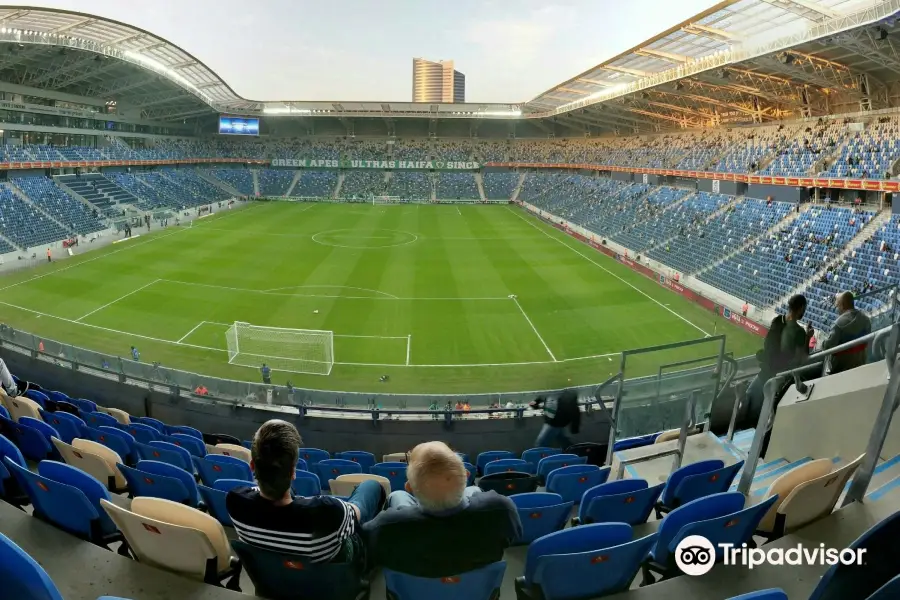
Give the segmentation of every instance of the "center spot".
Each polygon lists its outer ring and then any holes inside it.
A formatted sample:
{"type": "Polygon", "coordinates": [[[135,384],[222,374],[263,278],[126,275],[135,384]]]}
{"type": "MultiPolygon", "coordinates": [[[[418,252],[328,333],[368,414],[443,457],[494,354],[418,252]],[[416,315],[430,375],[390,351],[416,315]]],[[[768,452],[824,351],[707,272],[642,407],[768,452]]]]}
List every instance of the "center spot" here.
{"type": "Polygon", "coordinates": [[[317,233],[310,238],[315,242],[327,246],[358,249],[370,249],[387,248],[401,246],[415,242],[419,238],[414,234],[400,230],[378,229],[362,232],[352,229],[336,229],[317,233]]]}

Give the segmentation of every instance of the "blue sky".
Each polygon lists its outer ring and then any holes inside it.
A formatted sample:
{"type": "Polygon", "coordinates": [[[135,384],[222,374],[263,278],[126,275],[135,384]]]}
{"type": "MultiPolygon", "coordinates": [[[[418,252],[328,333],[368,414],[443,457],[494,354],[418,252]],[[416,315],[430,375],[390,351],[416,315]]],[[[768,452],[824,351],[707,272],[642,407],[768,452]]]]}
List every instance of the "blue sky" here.
{"type": "Polygon", "coordinates": [[[474,102],[521,102],[637,44],[713,5],[711,0],[456,0],[447,3],[424,0],[257,0],[253,2],[230,0],[47,0],[7,4],[39,5],[97,14],[147,29],[188,50],[218,73],[241,95],[255,100],[322,100],[407,101],[411,99],[411,60],[416,55],[433,60],[452,59],[467,78],[467,100],[474,102]]]}

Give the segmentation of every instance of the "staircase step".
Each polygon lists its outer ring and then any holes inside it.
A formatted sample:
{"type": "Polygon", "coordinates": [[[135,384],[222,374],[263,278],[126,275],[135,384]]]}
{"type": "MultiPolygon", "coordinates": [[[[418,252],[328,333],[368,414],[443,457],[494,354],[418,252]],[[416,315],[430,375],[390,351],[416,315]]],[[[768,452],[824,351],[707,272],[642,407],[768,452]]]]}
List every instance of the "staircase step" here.
{"type": "MultiPolygon", "coordinates": [[[[767,488],[772,482],[780,476],[801,465],[811,461],[811,457],[807,457],[791,462],[785,461],[785,463],[772,468],[767,469],[764,473],[755,473],[749,492],[752,494],[759,490],[767,488]]],[[[735,482],[732,486],[732,491],[736,490],[739,479],[736,477],[735,482]]]]}
{"type": "MultiPolygon", "coordinates": [[[[874,471],[868,487],[866,498],[874,499],[877,494],[879,498],[884,493],[883,488],[891,489],[897,485],[900,480],[900,454],[878,465],[874,471]]],[[[850,482],[845,486],[844,495],[849,490],[850,482]]]]}

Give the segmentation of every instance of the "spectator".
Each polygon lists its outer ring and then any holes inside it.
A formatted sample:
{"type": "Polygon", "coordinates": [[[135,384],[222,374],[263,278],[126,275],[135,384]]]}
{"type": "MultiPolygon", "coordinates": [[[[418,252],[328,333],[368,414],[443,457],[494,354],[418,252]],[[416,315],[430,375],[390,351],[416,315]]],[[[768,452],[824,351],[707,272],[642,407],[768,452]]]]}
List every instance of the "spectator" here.
{"type": "Polygon", "coordinates": [[[280,420],[270,420],[262,425],[254,437],[251,450],[253,468],[257,486],[235,488],[226,496],[226,507],[240,540],[276,552],[296,554],[313,562],[353,562],[361,574],[366,570],[365,549],[361,534],[361,526],[377,514],[384,501],[383,487],[376,481],[363,481],[354,491],[347,502],[331,496],[293,497],[291,488],[302,440],[296,428],[290,423],[280,420]]]}
{"type": "Polygon", "coordinates": [[[271,384],[271,370],[266,363],[263,363],[260,369],[262,378],[264,384],[271,384]]]}
{"type": "Polygon", "coordinates": [[[198,395],[204,396],[209,394],[208,389],[201,383],[202,384],[198,385],[194,392],[197,396],[198,395]]]}
{"type": "Polygon", "coordinates": [[[747,302],[745,301],[742,306],[742,314],[745,318],[747,315],[749,310],[749,306],[747,302]]]}
{"type": "Polygon", "coordinates": [[[432,420],[439,420],[439,414],[437,413],[438,407],[437,400],[433,399],[429,406],[429,411],[433,411],[431,416],[432,420]]]}
{"type": "Polygon", "coordinates": [[[0,384],[2,384],[3,389],[9,397],[16,397],[18,394],[17,386],[10,372],[2,359],[0,359],[0,384]]]}
{"type": "MultiPolygon", "coordinates": [[[[869,317],[855,308],[854,301],[854,295],[848,290],[836,296],[836,306],[840,314],[836,320],[832,331],[823,343],[823,349],[827,350],[862,337],[871,333],[871,323],[869,317]]],[[[858,367],[866,363],[866,351],[868,344],[863,343],[858,346],[841,351],[832,356],[831,373],[837,373],[858,367]]]]}
{"type": "Polygon", "coordinates": [[[509,499],[493,491],[485,492],[476,487],[466,487],[467,473],[461,459],[443,442],[428,442],[416,446],[409,455],[406,491],[392,491],[385,511],[365,526],[369,548],[375,565],[415,576],[433,578],[455,575],[480,568],[503,559],[504,550],[520,536],[522,528],[515,506],[509,499]]]}
{"type": "Polygon", "coordinates": [[[131,346],[131,351],[132,357],[135,362],[139,362],[140,360],[140,356],[139,352],[135,346],[131,346]]]}
{"type": "Polygon", "coordinates": [[[536,447],[548,447],[564,449],[571,445],[571,441],[565,434],[566,427],[570,427],[573,435],[577,435],[580,427],[580,410],[577,393],[571,390],[566,390],[557,398],[544,399],[540,397],[531,403],[531,407],[536,409],[543,406],[544,424],[535,442],[536,447]]]}

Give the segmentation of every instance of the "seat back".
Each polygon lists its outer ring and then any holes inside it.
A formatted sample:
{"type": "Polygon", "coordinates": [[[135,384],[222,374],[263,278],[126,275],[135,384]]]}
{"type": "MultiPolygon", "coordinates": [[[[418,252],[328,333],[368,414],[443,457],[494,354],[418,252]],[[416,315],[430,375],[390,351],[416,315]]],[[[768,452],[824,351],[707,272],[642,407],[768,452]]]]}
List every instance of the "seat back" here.
{"type": "Polygon", "coordinates": [[[900,553],[900,512],[895,512],[872,527],[849,545],[849,549],[858,550],[865,549],[864,565],[848,564],[838,564],[829,568],[808,600],[844,600],[848,598],[867,598],[896,577],[898,572],[896,558],[900,553]]]}
{"type": "Polygon", "coordinates": [[[207,446],[207,452],[209,453],[235,457],[249,464],[251,463],[252,459],[251,451],[242,446],[231,444],[224,444],[220,443],[215,446],[207,446]]]}
{"type": "Polygon", "coordinates": [[[712,459],[695,462],[684,466],[678,469],[669,475],[661,500],[663,505],[674,508],[676,506],[675,502],[677,489],[682,480],[689,476],[712,472],[724,468],[724,462],[717,459],[712,459]]]}
{"type": "Polygon", "coordinates": [[[0,435],[0,464],[3,464],[3,457],[9,457],[14,462],[20,466],[27,467],[25,459],[18,447],[8,438],[3,435],[0,435]]]}
{"type": "Polygon", "coordinates": [[[102,426],[116,427],[120,422],[114,417],[103,412],[96,411],[94,412],[82,412],[82,418],[88,426],[96,429],[102,426]]]}
{"type": "Polygon", "coordinates": [[[830,474],[834,465],[831,459],[817,459],[790,470],[777,478],[768,488],[765,492],[765,498],[776,496],[778,498],[760,522],[759,531],[774,532],[778,510],[784,501],[797,486],[802,483],[830,474]]]}
{"type": "Polygon", "coordinates": [[[393,491],[401,490],[405,489],[405,485],[407,481],[407,463],[403,462],[384,462],[375,464],[370,470],[370,473],[387,478],[393,491]]]}
{"type": "Polygon", "coordinates": [[[319,477],[314,473],[306,471],[296,471],[294,479],[291,484],[291,489],[295,495],[304,496],[316,496],[320,494],[322,489],[319,477]]]}
{"type": "Polygon", "coordinates": [[[399,462],[406,463],[407,461],[406,455],[405,451],[400,453],[395,453],[387,454],[382,456],[382,462],[384,463],[399,462]]]}
{"type": "Polygon", "coordinates": [[[475,466],[467,462],[463,463],[467,473],[467,486],[472,486],[475,484],[476,472],[477,470],[475,466]]]}
{"type": "Polygon", "coordinates": [[[102,426],[97,430],[100,435],[94,440],[116,451],[122,458],[136,457],[135,446],[136,440],[128,433],[117,427],[102,426]]]}
{"type": "Polygon", "coordinates": [[[615,522],[622,522],[633,526],[646,522],[665,486],[664,482],[650,488],[645,480],[635,479],[625,479],[605,483],[590,489],[583,495],[579,511],[579,518],[583,524],[615,522]]]}
{"type": "Polygon", "coordinates": [[[377,481],[383,488],[386,496],[390,494],[391,488],[389,480],[385,477],[377,475],[364,473],[359,473],[355,474],[341,475],[334,479],[329,480],[329,484],[332,495],[343,497],[349,497],[353,492],[363,481],[370,480],[377,481]]]}
{"type": "Polygon", "coordinates": [[[787,496],[778,509],[778,513],[784,515],[784,528],[785,532],[793,531],[832,512],[848,481],[853,475],[863,459],[863,454],[855,460],[832,472],[799,484],[787,496]]]}
{"type": "Polygon", "coordinates": [[[521,459],[527,462],[533,466],[532,472],[536,472],[539,461],[544,458],[563,453],[560,449],[556,448],[542,447],[537,447],[524,451],[521,456],[521,459]]]}
{"type": "Polygon", "coordinates": [[[519,544],[527,544],[545,535],[562,529],[565,525],[574,502],[564,502],[560,494],[534,492],[514,495],[509,497],[515,505],[522,525],[522,536],[514,543],[519,544]]]}
{"type": "MultiPolygon", "coordinates": [[[[169,435],[181,434],[190,436],[202,442],[204,441],[204,436],[198,429],[187,426],[176,426],[171,425],[167,426],[167,434],[169,435]]],[[[228,444],[232,442],[224,442],[228,444]]],[[[238,441],[235,445],[239,445],[238,441]]]]}
{"type": "Polygon", "coordinates": [[[186,449],[193,457],[202,458],[207,455],[206,445],[199,439],[195,436],[183,433],[174,433],[169,436],[173,444],[186,449]]]}
{"type": "Polygon", "coordinates": [[[256,595],[271,600],[296,600],[301,589],[303,600],[356,600],[359,595],[367,589],[368,584],[361,580],[354,564],[346,562],[312,563],[305,558],[289,554],[277,553],[251,545],[239,540],[233,540],[232,547],[240,558],[246,572],[253,583],[256,595]]]}
{"type": "Polygon", "coordinates": [[[161,421],[157,419],[149,417],[139,417],[131,416],[131,423],[137,422],[153,427],[159,434],[163,435],[167,435],[168,431],[167,426],[161,421]]]}
{"type": "Polygon", "coordinates": [[[776,497],[772,497],[759,504],[750,506],[734,513],[722,515],[706,520],[685,525],[674,538],[670,541],[669,552],[673,553],[680,540],[693,535],[703,536],[710,541],[717,550],[717,558],[721,558],[721,549],[720,544],[733,544],[735,548],[750,541],[760,521],[775,501],[776,497]]]}
{"type": "Polygon", "coordinates": [[[595,465],[584,464],[558,468],[552,471],[547,475],[546,482],[547,491],[560,494],[563,500],[569,502],[580,503],[582,497],[587,490],[606,482],[610,472],[610,467],[601,468],[595,465]]]}
{"type": "Polygon", "coordinates": [[[166,462],[189,472],[193,472],[193,463],[190,454],[186,449],[164,441],[154,441],[149,444],[149,456],[145,455],[145,451],[141,450],[140,446],[137,446],[141,459],[166,462]]]}
{"type": "Polygon", "coordinates": [[[536,491],[538,484],[537,478],[531,474],[514,472],[510,473],[502,472],[482,477],[478,482],[479,488],[485,491],[495,491],[500,494],[506,496],[510,496],[515,494],[528,493],[536,491]]]}
{"type": "Polygon", "coordinates": [[[130,416],[126,411],[116,408],[109,407],[101,408],[101,411],[116,419],[118,423],[125,426],[129,425],[131,421],[130,416]]]}
{"type": "Polygon", "coordinates": [[[315,448],[299,448],[299,458],[303,458],[311,468],[314,464],[323,460],[327,460],[331,458],[331,455],[326,451],[315,448]]]}
{"type": "Polygon", "coordinates": [[[198,485],[200,495],[210,515],[220,522],[224,526],[233,526],[230,516],[227,510],[226,503],[227,492],[202,485],[198,485]]]}
{"type": "Polygon", "coordinates": [[[54,453],[54,448],[50,441],[54,437],[58,438],[59,434],[52,427],[41,420],[22,416],[18,422],[13,424],[17,443],[23,454],[28,458],[35,461],[44,460],[54,453]]]}
{"type": "Polygon", "coordinates": [[[376,462],[375,456],[371,453],[363,451],[345,451],[343,452],[336,453],[334,457],[338,459],[349,460],[353,462],[357,462],[362,467],[363,473],[369,473],[369,470],[376,462]]]}
{"type": "Polygon", "coordinates": [[[426,598],[430,600],[492,600],[499,597],[500,589],[506,569],[506,561],[499,561],[481,568],[457,575],[438,578],[425,578],[401,573],[387,569],[383,570],[388,597],[398,600],[417,600],[426,598]]]}
{"type": "Polygon", "coordinates": [[[731,465],[713,470],[685,476],[678,484],[669,506],[676,506],[695,499],[717,493],[728,491],[738,471],[742,468],[744,461],[740,461],[731,465]]]}
{"type": "Polygon", "coordinates": [[[23,396],[29,399],[38,404],[40,408],[47,408],[47,405],[50,400],[49,396],[42,392],[35,389],[27,389],[23,394],[23,396]]]}
{"type": "Polygon", "coordinates": [[[484,474],[484,468],[490,461],[505,459],[513,459],[517,457],[512,452],[506,451],[488,451],[478,454],[475,465],[478,473],[480,475],[484,474]]]}
{"type": "Polygon", "coordinates": [[[127,482],[114,466],[118,463],[122,463],[120,458],[111,463],[105,451],[116,454],[107,448],[92,441],[76,438],[71,445],[65,443],[58,439],[51,440],[55,448],[59,452],[65,463],[74,467],[90,475],[102,483],[110,490],[120,490],[126,488],[127,482]],[[97,449],[102,447],[103,451],[97,449]]]}
{"type": "MultiPolygon", "coordinates": [[[[195,526],[199,517],[195,517],[188,525],[181,525],[173,507],[181,507],[187,510],[195,510],[173,502],[168,506],[146,508],[149,501],[165,503],[169,501],[142,497],[132,501],[132,512],[107,501],[101,501],[102,505],[128,542],[129,547],[139,562],[181,574],[201,581],[205,579],[209,564],[215,564],[217,573],[225,568],[208,536],[195,526]],[[152,515],[143,514],[144,509],[152,515]]],[[[196,511],[200,515],[222,527],[215,519],[196,511]]]]}
{"type": "Polygon", "coordinates": [[[297,470],[306,471],[310,470],[309,469],[308,465],[304,459],[300,458],[299,457],[297,461],[296,468],[297,470]]]}
{"type": "Polygon", "coordinates": [[[566,529],[542,537],[536,540],[527,549],[524,578],[528,585],[536,583],[534,577],[541,557],[552,555],[576,553],[594,551],[599,549],[617,546],[632,541],[632,529],[629,525],[621,523],[604,523],[566,529]]]}
{"type": "Polygon", "coordinates": [[[100,500],[111,498],[106,485],[86,472],[62,462],[48,460],[40,463],[38,467],[38,473],[42,476],[62,484],[71,486],[81,491],[94,508],[99,517],[100,531],[103,535],[114,533],[116,530],[114,525],[100,505],[100,500]]]}
{"type": "Polygon", "coordinates": [[[897,575],[892,579],[867,598],[867,600],[894,600],[900,597],[900,575],[897,575]]]}
{"type": "Polygon", "coordinates": [[[58,433],[62,441],[71,444],[72,440],[78,437],[85,437],[87,434],[87,428],[83,420],[76,416],[65,412],[59,411],[51,413],[42,410],[40,413],[43,420],[54,428],[58,433]]]}
{"type": "Polygon", "coordinates": [[[533,583],[541,588],[545,600],[561,600],[571,598],[597,597],[627,590],[634,579],[643,560],[657,537],[653,534],[642,538],[616,545],[599,548],[592,550],[573,553],[545,555],[538,559],[533,576],[533,583]]]}
{"type": "Polygon", "coordinates": [[[152,441],[159,441],[161,436],[158,430],[151,426],[140,422],[132,422],[124,430],[134,437],[137,442],[144,444],[148,444],[152,441]]]}
{"type": "Polygon", "coordinates": [[[70,397],[69,402],[75,406],[81,411],[86,412],[94,412],[98,409],[96,403],[90,400],[70,397]]]}
{"type": "Polygon", "coordinates": [[[533,473],[535,469],[534,465],[522,459],[501,459],[488,462],[483,469],[483,474],[488,475],[500,472],[520,472],[533,473]]]}
{"type": "Polygon", "coordinates": [[[729,600],[788,600],[788,597],[783,590],[775,588],[757,591],[730,598],[729,600]]]}
{"type": "Polygon", "coordinates": [[[22,396],[16,397],[8,397],[5,402],[6,407],[13,421],[18,421],[22,416],[40,419],[40,405],[29,398],[22,396]]]}
{"type": "Polygon", "coordinates": [[[573,454],[557,454],[541,459],[538,464],[537,473],[538,479],[543,482],[551,471],[562,467],[566,467],[574,465],[583,465],[587,463],[587,458],[577,456],[573,454]]]}
{"type": "Polygon", "coordinates": [[[64,600],[55,585],[42,567],[7,537],[0,533],[0,579],[3,583],[3,596],[12,599],[43,600],[64,600]]]}
{"type": "MultiPolygon", "coordinates": [[[[134,497],[151,497],[162,498],[181,503],[190,503],[190,495],[180,479],[168,476],[147,472],[141,469],[128,467],[120,463],[117,467],[127,481],[130,494],[134,497]]],[[[140,461],[146,463],[153,461],[140,461]]]]}
{"type": "Polygon", "coordinates": [[[335,479],[341,475],[358,473],[362,473],[362,467],[357,463],[350,461],[339,459],[328,459],[317,462],[311,467],[316,473],[323,484],[331,479],[335,479]]]}
{"type": "Polygon", "coordinates": [[[212,487],[215,482],[220,479],[235,479],[252,480],[253,476],[249,465],[240,459],[230,456],[212,454],[200,459],[196,463],[201,479],[205,485],[212,487]]]}
{"type": "Polygon", "coordinates": [[[743,509],[745,498],[740,492],[727,492],[697,499],[672,510],[662,521],[658,530],[658,537],[653,553],[655,560],[661,564],[666,564],[669,556],[671,541],[685,537],[680,533],[688,524],[704,521],[726,515],[731,515],[743,509]]]}
{"type": "Polygon", "coordinates": [[[92,534],[99,526],[99,517],[94,507],[79,489],[42,476],[22,467],[5,457],[6,466],[17,480],[21,489],[25,491],[31,501],[36,516],[66,531],[86,540],[92,539],[92,534]]]}
{"type": "Polygon", "coordinates": [[[199,498],[196,481],[192,473],[166,462],[142,460],[137,463],[138,470],[155,475],[173,478],[181,482],[188,495],[188,500],[186,504],[193,507],[197,506],[199,498]]]}

